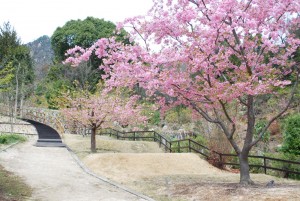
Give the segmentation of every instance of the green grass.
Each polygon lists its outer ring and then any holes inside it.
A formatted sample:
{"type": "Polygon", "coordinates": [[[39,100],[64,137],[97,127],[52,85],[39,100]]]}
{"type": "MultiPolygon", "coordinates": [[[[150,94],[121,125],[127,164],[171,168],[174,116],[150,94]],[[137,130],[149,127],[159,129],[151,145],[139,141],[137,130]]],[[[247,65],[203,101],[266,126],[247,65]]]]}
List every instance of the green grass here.
{"type": "Polygon", "coordinates": [[[18,142],[22,142],[26,141],[26,137],[20,135],[14,134],[0,134],[0,144],[6,144],[4,145],[12,144],[18,142]]]}
{"type": "MultiPolygon", "coordinates": [[[[27,198],[31,197],[32,189],[24,183],[21,178],[18,177],[7,171],[0,165],[0,200],[3,201],[20,201],[27,200],[27,198]]],[[[27,140],[28,139],[24,136],[19,135],[15,134],[0,134],[0,145],[7,145],[12,144],[18,142],[23,142],[27,140]]]]}
{"type": "Polygon", "coordinates": [[[15,175],[5,170],[4,170],[2,166],[0,166],[0,200],[3,201],[19,201],[28,200],[28,198],[30,198],[32,193],[32,189],[23,182],[22,179],[15,175]]]}

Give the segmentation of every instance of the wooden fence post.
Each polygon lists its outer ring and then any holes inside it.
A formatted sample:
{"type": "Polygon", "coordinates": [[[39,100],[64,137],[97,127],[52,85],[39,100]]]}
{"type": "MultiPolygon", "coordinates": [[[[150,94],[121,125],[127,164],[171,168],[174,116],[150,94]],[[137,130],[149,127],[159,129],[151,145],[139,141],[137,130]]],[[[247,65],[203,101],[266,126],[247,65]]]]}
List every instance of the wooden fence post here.
{"type": "Polygon", "coordinates": [[[177,149],[179,154],[180,152],[180,141],[177,142],[178,148],[177,149]]]}
{"type": "Polygon", "coordinates": [[[160,140],[159,147],[161,147],[161,140],[162,142],[161,137],[160,135],[160,140]]]}
{"type": "Polygon", "coordinates": [[[223,162],[222,153],[219,153],[220,165],[221,168],[223,166],[223,162]]]}
{"type": "Polygon", "coordinates": [[[266,162],[266,158],[264,156],[263,160],[264,158],[264,173],[267,174],[266,162]]]}
{"type": "Polygon", "coordinates": [[[189,152],[191,152],[191,140],[190,139],[188,140],[189,144],[188,142],[189,146],[189,152]]]}

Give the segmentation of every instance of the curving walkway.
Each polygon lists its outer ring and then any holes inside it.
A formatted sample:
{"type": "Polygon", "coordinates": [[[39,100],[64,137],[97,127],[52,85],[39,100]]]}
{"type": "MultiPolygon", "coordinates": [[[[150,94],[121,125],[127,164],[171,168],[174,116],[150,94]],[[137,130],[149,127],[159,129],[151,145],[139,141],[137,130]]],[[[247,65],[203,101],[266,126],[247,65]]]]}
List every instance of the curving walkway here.
{"type": "MultiPolygon", "coordinates": [[[[33,189],[33,195],[32,200],[39,201],[121,201],[136,201],[153,200],[142,195],[136,194],[125,188],[114,184],[110,184],[85,172],[78,164],[78,161],[74,160],[71,153],[66,148],[56,147],[42,147],[34,146],[37,139],[34,137],[29,137],[29,140],[25,143],[17,145],[3,152],[0,152],[0,163],[8,170],[22,177],[33,189]]],[[[50,131],[41,124],[35,124],[38,131],[40,140],[40,132],[50,131]]],[[[43,139],[58,139],[49,135],[49,132],[46,132],[47,138],[43,139]]]]}

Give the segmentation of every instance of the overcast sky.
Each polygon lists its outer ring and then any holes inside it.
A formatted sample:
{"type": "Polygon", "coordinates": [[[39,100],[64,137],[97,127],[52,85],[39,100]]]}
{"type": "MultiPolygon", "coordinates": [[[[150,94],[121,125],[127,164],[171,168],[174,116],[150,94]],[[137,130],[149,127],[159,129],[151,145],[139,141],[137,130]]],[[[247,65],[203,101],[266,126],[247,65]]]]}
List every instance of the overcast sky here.
{"type": "Polygon", "coordinates": [[[44,35],[51,36],[57,27],[62,26],[69,20],[85,19],[88,16],[105,19],[115,23],[123,20],[128,17],[133,17],[133,16],[146,14],[152,5],[152,0],[77,0],[1,0],[0,13],[0,27],[5,22],[9,21],[10,23],[15,29],[18,35],[21,39],[22,43],[28,43],[44,35]]]}

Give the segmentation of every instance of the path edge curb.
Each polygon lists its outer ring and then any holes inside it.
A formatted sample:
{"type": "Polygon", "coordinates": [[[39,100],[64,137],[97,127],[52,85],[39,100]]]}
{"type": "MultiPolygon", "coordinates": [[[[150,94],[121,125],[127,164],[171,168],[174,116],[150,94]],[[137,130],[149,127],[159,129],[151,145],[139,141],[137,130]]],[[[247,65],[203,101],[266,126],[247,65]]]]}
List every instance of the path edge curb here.
{"type": "Polygon", "coordinates": [[[3,149],[0,150],[0,152],[3,152],[12,147],[20,143],[20,141],[18,141],[16,142],[12,144],[11,144],[3,149]]]}

